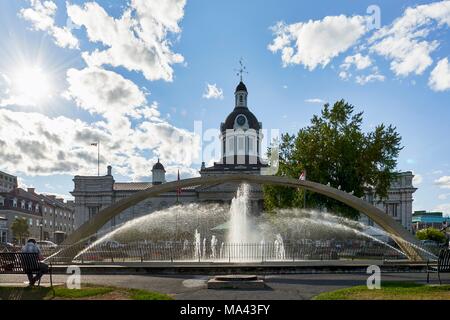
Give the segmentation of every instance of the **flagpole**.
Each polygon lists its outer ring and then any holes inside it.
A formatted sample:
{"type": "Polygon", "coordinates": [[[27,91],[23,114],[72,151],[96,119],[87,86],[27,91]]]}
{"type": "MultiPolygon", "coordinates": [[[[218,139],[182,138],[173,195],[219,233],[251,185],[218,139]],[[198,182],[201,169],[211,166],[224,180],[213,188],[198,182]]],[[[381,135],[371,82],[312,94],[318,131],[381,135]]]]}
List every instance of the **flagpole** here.
{"type": "Polygon", "coordinates": [[[97,141],[98,153],[98,176],[100,176],[100,140],[97,141]]]}

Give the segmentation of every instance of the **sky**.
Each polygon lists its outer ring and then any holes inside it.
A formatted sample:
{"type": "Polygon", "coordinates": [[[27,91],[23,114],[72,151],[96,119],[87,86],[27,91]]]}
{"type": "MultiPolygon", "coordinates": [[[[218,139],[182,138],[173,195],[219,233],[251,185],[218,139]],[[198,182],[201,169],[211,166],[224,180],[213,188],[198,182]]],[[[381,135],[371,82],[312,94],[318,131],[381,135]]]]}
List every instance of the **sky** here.
{"type": "Polygon", "coordinates": [[[398,171],[414,171],[414,184],[418,189],[414,195],[414,210],[438,210],[450,215],[450,36],[450,1],[278,1],[140,0],[118,1],[96,1],[6,0],[0,3],[0,170],[17,175],[22,187],[35,187],[38,192],[55,194],[70,198],[74,175],[97,175],[97,148],[90,144],[100,140],[100,174],[106,174],[106,165],[112,165],[115,181],[150,181],[152,164],[159,158],[166,168],[168,181],[174,179],[179,169],[182,179],[197,175],[202,161],[212,163],[217,155],[217,129],[234,107],[234,90],[239,81],[237,71],[241,58],[248,71],[243,76],[249,92],[248,105],[269,132],[294,133],[308,124],[312,116],[319,113],[324,103],[344,99],[355,106],[356,111],[364,111],[364,130],[370,130],[382,123],[394,125],[402,137],[403,148],[398,160],[398,171]]]}

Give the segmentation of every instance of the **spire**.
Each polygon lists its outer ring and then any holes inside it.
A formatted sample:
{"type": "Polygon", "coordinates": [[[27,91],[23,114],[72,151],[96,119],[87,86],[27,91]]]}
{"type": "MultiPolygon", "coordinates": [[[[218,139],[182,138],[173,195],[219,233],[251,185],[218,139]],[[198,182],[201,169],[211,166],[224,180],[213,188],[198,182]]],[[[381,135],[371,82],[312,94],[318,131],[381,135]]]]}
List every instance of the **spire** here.
{"type": "Polygon", "coordinates": [[[237,71],[237,75],[240,76],[240,81],[242,84],[243,80],[243,75],[244,73],[248,73],[246,69],[246,67],[243,62],[243,58],[241,56],[241,59],[239,61],[240,66],[239,69],[235,70],[237,71]]]}

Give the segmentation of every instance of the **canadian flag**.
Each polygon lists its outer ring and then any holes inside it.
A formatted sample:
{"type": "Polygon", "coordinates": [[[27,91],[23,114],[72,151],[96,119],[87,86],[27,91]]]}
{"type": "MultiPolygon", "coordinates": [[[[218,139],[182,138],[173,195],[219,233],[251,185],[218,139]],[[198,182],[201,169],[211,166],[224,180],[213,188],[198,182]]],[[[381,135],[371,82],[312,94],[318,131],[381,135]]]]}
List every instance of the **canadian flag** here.
{"type": "Polygon", "coordinates": [[[302,171],[299,177],[299,180],[306,180],[306,170],[302,171]]]}

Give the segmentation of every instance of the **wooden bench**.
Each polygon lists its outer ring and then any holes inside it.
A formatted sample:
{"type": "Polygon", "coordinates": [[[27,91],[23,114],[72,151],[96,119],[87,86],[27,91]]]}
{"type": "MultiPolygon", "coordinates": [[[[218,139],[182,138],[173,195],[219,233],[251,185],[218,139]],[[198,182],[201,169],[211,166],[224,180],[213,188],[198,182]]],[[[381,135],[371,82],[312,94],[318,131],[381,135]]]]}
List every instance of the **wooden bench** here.
{"type": "MultiPolygon", "coordinates": [[[[2,252],[0,255],[0,274],[19,274],[36,273],[41,271],[40,266],[39,255],[36,253],[9,252],[2,252]]],[[[48,271],[50,279],[50,285],[53,290],[52,269],[51,263],[48,267],[48,271]]],[[[37,285],[40,286],[40,278],[37,285]]]]}
{"type": "Polygon", "coordinates": [[[440,285],[441,284],[442,284],[440,276],[441,273],[450,273],[450,249],[448,248],[446,249],[441,249],[439,255],[438,260],[436,266],[432,266],[428,260],[427,265],[427,283],[429,283],[429,277],[430,273],[437,273],[440,285]]]}

